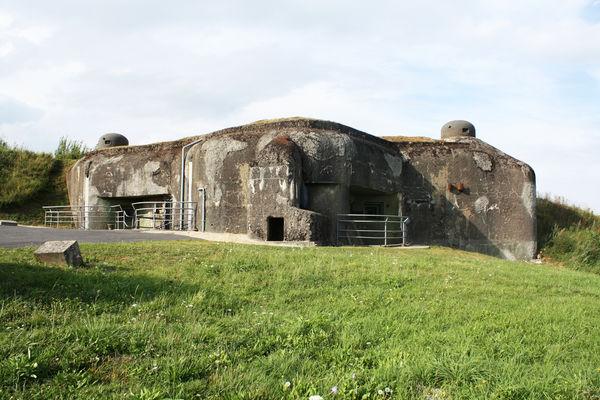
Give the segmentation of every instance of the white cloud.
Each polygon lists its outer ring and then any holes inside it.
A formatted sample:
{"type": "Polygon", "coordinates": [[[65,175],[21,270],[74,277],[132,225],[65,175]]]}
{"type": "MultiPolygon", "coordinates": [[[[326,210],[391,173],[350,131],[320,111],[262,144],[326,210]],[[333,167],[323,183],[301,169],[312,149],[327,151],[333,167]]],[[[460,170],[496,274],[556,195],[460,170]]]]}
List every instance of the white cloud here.
{"type": "Polygon", "coordinates": [[[30,26],[22,29],[16,30],[15,29],[14,36],[22,38],[29,42],[39,46],[53,35],[55,29],[45,26],[30,26]]]}
{"type": "Polygon", "coordinates": [[[31,122],[39,119],[41,115],[41,111],[29,105],[7,97],[0,96],[0,124],[14,124],[26,122],[31,122]]]}
{"type": "Polygon", "coordinates": [[[0,57],[3,57],[9,55],[14,49],[14,45],[10,42],[6,42],[4,43],[0,43],[0,57]]]}
{"type": "Polygon", "coordinates": [[[12,24],[14,20],[12,16],[8,14],[3,12],[0,9],[0,30],[3,30],[9,28],[12,24]]]}

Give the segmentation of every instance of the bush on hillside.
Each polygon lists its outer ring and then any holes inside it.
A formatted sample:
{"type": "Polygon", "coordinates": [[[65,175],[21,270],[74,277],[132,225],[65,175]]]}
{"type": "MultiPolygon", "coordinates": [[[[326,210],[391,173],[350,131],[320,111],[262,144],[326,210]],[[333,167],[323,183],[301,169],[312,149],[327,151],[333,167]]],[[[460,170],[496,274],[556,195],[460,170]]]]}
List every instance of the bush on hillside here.
{"type": "Polygon", "coordinates": [[[9,205],[21,204],[34,196],[41,190],[47,186],[51,175],[57,167],[57,163],[50,154],[42,153],[36,153],[20,149],[12,148],[4,144],[0,149],[0,208],[9,205]]]}
{"type": "Polygon", "coordinates": [[[562,229],[582,229],[589,228],[593,226],[600,226],[600,216],[596,215],[590,210],[583,209],[567,203],[565,199],[561,198],[551,198],[546,195],[538,197],[536,206],[537,218],[537,226],[538,248],[543,249],[552,239],[556,233],[562,229]]]}
{"type": "Polygon", "coordinates": [[[575,269],[579,269],[591,272],[600,273],[600,226],[593,226],[585,229],[577,228],[563,229],[556,231],[552,238],[544,250],[544,255],[551,258],[568,264],[568,266],[575,269]]]}
{"type": "Polygon", "coordinates": [[[54,153],[55,158],[61,160],[74,160],[82,158],[82,157],[91,150],[85,146],[83,142],[69,139],[66,137],[61,137],[59,141],[58,147],[54,153]]]}
{"type": "Polygon", "coordinates": [[[59,205],[68,204],[65,174],[76,160],[73,159],[82,157],[88,150],[83,144],[62,138],[57,149],[53,154],[33,152],[9,145],[4,141],[0,139],[0,219],[9,219],[28,224],[40,224],[44,222],[44,214],[42,206],[49,205],[59,205]]]}
{"type": "Polygon", "coordinates": [[[562,198],[551,198],[547,196],[540,196],[537,202],[537,214],[538,246],[544,257],[564,263],[569,268],[585,270],[591,272],[600,273],[600,216],[594,214],[591,210],[578,207],[569,204],[562,198]]]}

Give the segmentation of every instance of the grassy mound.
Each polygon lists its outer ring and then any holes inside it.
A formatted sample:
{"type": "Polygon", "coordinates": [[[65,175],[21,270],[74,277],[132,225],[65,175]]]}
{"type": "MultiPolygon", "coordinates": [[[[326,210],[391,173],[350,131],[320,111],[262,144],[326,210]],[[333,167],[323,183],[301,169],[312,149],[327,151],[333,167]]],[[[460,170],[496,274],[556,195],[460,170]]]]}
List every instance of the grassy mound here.
{"type": "Polygon", "coordinates": [[[536,209],[537,217],[538,245],[540,249],[544,248],[552,239],[557,232],[562,229],[585,229],[600,226],[600,216],[594,214],[591,210],[587,210],[570,204],[561,198],[551,198],[548,196],[542,196],[537,199],[536,209]]]}
{"type": "Polygon", "coordinates": [[[54,155],[47,153],[38,153],[9,146],[0,140],[0,219],[11,219],[26,224],[42,224],[44,216],[42,206],[68,204],[65,174],[76,159],[82,156],[87,149],[78,143],[62,138],[54,155]]]}
{"type": "Polygon", "coordinates": [[[48,186],[52,172],[56,170],[56,163],[52,155],[43,153],[35,153],[30,151],[19,149],[15,149],[4,146],[0,146],[0,187],[2,187],[0,194],[0,207],[5,207],[11,205],[19,205],[29,200],[44,188],[48,186]]]}
{"type": "Polygon", "coordinates": [[[556,267],[505,261],[490,257],[446,249],[412,250],[377,248],[273,248],[199,242],[157,242],[131,244],[81,245],[90,267],[78,270],[43,266],[33,260],[30,249],[0,251],[0,398],[137,399],[190,398],[225,399],[305,399],[317,393],[327,399],[408,399],[591,399],[600,397],[600,276],[556,267]],[[338,396],[329,393],[335,386],[338,396]]]}
{"type": "Polygon", "coordinates": [[[553,200],[546,197],[538,198],[537,209],[538,235],[538,243],[543,255],[548,258],[563,263],[571,268],[580,269],[600,274],[600,216],[596,215],[591,211],[567,204],[564,200],[558,199],[553,200]]]}
{"type": "Polygon", "coordinates": [[[543,254],[552,259],[564,263],[570,267],[600,274],[600,229],[592,227],[583,229],[577,228],[563,229],[556,231],[546,248],[543,254]]]}

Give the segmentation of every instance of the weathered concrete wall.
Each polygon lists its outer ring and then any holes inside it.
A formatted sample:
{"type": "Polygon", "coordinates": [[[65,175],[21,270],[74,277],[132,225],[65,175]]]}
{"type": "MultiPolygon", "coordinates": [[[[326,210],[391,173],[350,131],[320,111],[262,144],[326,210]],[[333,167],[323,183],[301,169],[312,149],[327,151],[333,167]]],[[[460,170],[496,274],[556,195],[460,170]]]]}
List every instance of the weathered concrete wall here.
{"type": "Polygon", "coordinates": [[[349,188],[357,187],[389,193],[399,193],[402,158],[392,143],[339,124],[325,121],[300,119],[264,124],[253,124],[224,130],[208,135],[190,149],[186,157],[186,165],[192,164],[193,173],[186,176],[185,188],[190,188],[186,200],[201,201],[198,189],[206,189],[206,227],[208,231],[247,233],[262,238],[266,237],[265,226],[268,216],[286,215],[286,240],[310,240],[328,243],[334,242],[336,214],[349,212],[349,188]],[[295,149],[293,157],[282,150],[284,141],[295,149]]]}
{"type": "Polygon", "coordinates": [[[206,231],[244,233],[264,239],[268,236],[269,218],[284,218],[284,240],[306,240],[328,243],[336,241],[336,214],[364,211],[369,204],[377,203],[384,214],[393,215],[403,214],[411,217],[409,238],[412,242],[446,245],[493,254],[508,258],[531,258],[535,251],[535,177],[531,168],[473,137],[455,137],[442,141],[385,140],[333,122],[304,119],[289,119],[273,122],[260,122],[178,141],[145,146],[117,147],[95,151],[76,163],[68,177],[70,203],[74,205],[109,205],[134,199],[163,198],[180,199],[182,146],[195,141],[185,156],[184,200],[200,202],[204,193],[206,231]]]}
{"type": "Polygon", "coordinates": [[[286,133],[275,137],[258,154],[256,164],[250,168],[248,215],[248,232],[251,236],[264,239],[268,237],[268,222],[270,218],[280,218],[284,219],[283,240],[292,241],[304,241],[325,242],[329,239],[328,234],[326,217],[316,212],[300,208],[302,184],[302,152],[286,133]]]}
{"type": "Polygon", "coordinates": [[[403,213],[411,217],[409,236],[413,242],[446,245],[491,254],[510,259],[532,259],[536,250],[535,201],[535,175],[530,167],[478,139],[465,137],[449,141],[412,142],[397,143],[398,148],[407,160],[403,177],[403,213]]]}
{"type": "MultiPolygon", "coordinates": [[[[110,148],[94,151],[74,164],[67,177],[67,183],[70,205],[75,206],[109,206],[133,201],[159,197],[170,198],[178,193],[179,177],[179,167],[181,142],[170,142],[143,146],[110,148]]],[[[88,228],[106,229],[105,223],[95,226],[91,220],[92,225],[88,225],[88,228]]]]}

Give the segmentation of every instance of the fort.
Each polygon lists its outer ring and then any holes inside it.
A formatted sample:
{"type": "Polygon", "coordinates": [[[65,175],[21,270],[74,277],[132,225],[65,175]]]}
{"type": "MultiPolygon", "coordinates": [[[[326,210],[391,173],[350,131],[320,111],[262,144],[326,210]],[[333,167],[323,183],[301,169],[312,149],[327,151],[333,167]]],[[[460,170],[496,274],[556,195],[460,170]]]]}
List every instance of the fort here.
{"type": "MultiPolygon", "coordinates": [[[[67,174],[70,206],[91,210],[95,207],[119,207],[124,225],[245,234],[263,240],[312,242],[325,245],[348,244],[389,244],[409,242],[415,244],[443,245],[490,254],[509,259],[531,259],[536,252],[535,175],[531,167],[476,138],[475,126],[465,121],[452,121],[442,127],[440,139],[401,136],[377,137],[334,122],[302,118],[288,118],[254,123],[175,141],[131,147],[124,136],[116,134],[103,135],[96,149],[77,162],[67,174]]],[[[105,223],[97,224],[89,217],[86,228],[107,228],[105,223]]]]}

